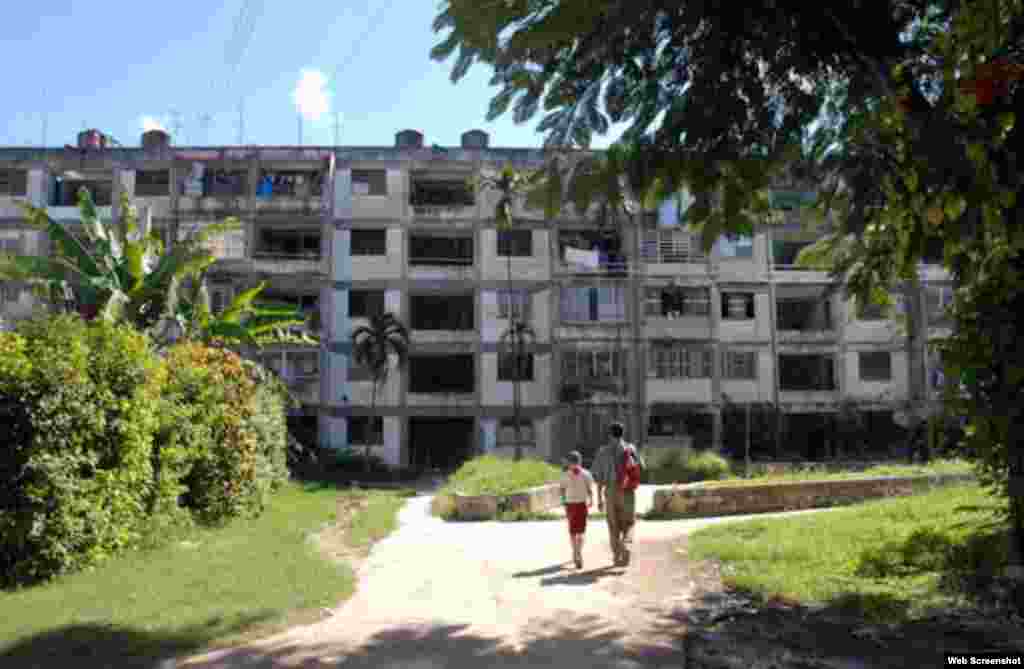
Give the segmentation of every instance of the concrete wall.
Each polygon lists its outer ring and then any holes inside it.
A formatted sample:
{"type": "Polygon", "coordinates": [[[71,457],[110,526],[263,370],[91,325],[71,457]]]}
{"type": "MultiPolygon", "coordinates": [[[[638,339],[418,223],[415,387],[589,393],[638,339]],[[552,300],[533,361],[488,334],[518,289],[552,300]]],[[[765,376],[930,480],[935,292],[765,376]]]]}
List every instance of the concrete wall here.
{"type": "MultiPolygon", "coordinates": [[[[519,382],[522,406],[543,406],[550,403],[553,363],[551,354],[535,354],[534,359],[534,380],[519,382]]],[[[513,404],[514,382],[497,381],[498,367],[498,353],[483,353],[481,357],[481,370],[480,387],[482,391],[482,403],[486,405],[513,404]]]]}
{"type": "MultiPolygon", "coordinates": [[[[550,276],[551,259],[550,248],[550,232],[546,230],[532,229],[532,255],[528,257],[511,257],[511,275],[513,280],[547,280],[550,276]]],[[[481,254],[479,260],[481,271],[481,278],[489,280],[508,279],[509,258],[497,255],[497,243],[500,232],[495,228],[482,228],[479,233],[481,254]]]]}
{"type": "Polygon", "coordinates": [[[386,230],[386,256],[355,256],[351,257],[352,276],[360,280],[395,279],[401,277],[407,256],[407,250],[405,242],[406,235],[404,229],[391,227],[386,230]]]}
{"type": "Polygon", "coordinates": [[[905,351],[891,351],[891,381],[867,381],[860,379],[859,370],[859,351],[873,351],[878,349],[862,348],[858,350],[847,351],[844,357],[847,386],[844,391],[847,396],[858,399],[870,399],[887,397],[896,398],[905,397],[909,392],[908,366],[907,355],[905,351]]]}

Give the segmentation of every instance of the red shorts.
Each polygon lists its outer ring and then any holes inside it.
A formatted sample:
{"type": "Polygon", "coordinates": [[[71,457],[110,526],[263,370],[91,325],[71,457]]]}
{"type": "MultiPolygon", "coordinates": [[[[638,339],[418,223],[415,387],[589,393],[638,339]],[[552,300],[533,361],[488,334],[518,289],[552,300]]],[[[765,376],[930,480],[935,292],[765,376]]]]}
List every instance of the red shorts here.
{"type": "Polygon", "coordinates": [[[566,506],[566,513],[568,520],[570,534],[584,534],[586,527],[588,512],[588,508],[585,502],[569,503],[566,506]]]}

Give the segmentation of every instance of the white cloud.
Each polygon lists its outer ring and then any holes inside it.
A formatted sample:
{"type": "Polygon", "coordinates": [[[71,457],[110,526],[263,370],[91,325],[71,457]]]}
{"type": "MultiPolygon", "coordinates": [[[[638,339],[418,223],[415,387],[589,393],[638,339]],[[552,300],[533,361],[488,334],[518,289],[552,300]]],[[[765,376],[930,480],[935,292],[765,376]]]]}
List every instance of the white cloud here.
{"type": "Polygon", "coordinates": [[[326,76],[318,70],[310,69],[301,70],[300,78],[293,92],[293,99],[300,114],[306,119],[315,121],[328,111],[330,106],[326,89],[327,81],[326,76]]]}
{"type": "Polygon", "coordinates": [[[158,130],[166,132],[166,128],[155,117],[146,115],[141,117],[140,121],[143,131],[158,130]]]}

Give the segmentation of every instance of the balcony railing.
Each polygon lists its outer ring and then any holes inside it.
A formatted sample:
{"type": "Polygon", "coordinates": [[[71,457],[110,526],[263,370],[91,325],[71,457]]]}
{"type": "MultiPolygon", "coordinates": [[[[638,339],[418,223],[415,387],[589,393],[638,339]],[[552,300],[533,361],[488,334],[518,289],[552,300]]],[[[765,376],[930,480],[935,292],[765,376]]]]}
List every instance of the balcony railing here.
{"type": "Polygon", "coordinates": [[[570,262],[563,260],[557,265],[561,273],[603,275],[608,276],[624,276],[628,274],[630,266],[628,259],[624,257],[611,257],[611,258],[599,260],[596,265],[586,263],[570,262]]]}

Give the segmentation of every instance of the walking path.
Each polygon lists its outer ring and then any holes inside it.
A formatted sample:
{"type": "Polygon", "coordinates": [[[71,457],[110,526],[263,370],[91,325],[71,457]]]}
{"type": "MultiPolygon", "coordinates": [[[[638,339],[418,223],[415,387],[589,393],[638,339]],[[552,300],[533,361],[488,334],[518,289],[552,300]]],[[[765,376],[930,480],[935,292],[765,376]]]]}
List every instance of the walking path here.
{"type": "MultiPolygon", "coordinates": [[[[683,666],[679,612],[698,595],[702,578],[715,580],[715,574],[698,573],[673,555],[689,532],[712,523],[743,520],[745,516],[692,520],[638,522],[630,567],[613,567],[604,520],[592,520],[588,527],[582,572],[573,567],[565,522],[447,523],[429,515],[430,496],[412,498],[399,514],[400,528],[376,545],[360,569],[358,591],[326,620],[239,648],[214,652],[172,666],[208,669],[251,667],[366,667],[416,669],[448,667],[527,667],[542,666],[610,668],[683,666]]],[[[637,499],[638,513],[650,509],[654,486],[642,486],[637,499]]]]}

